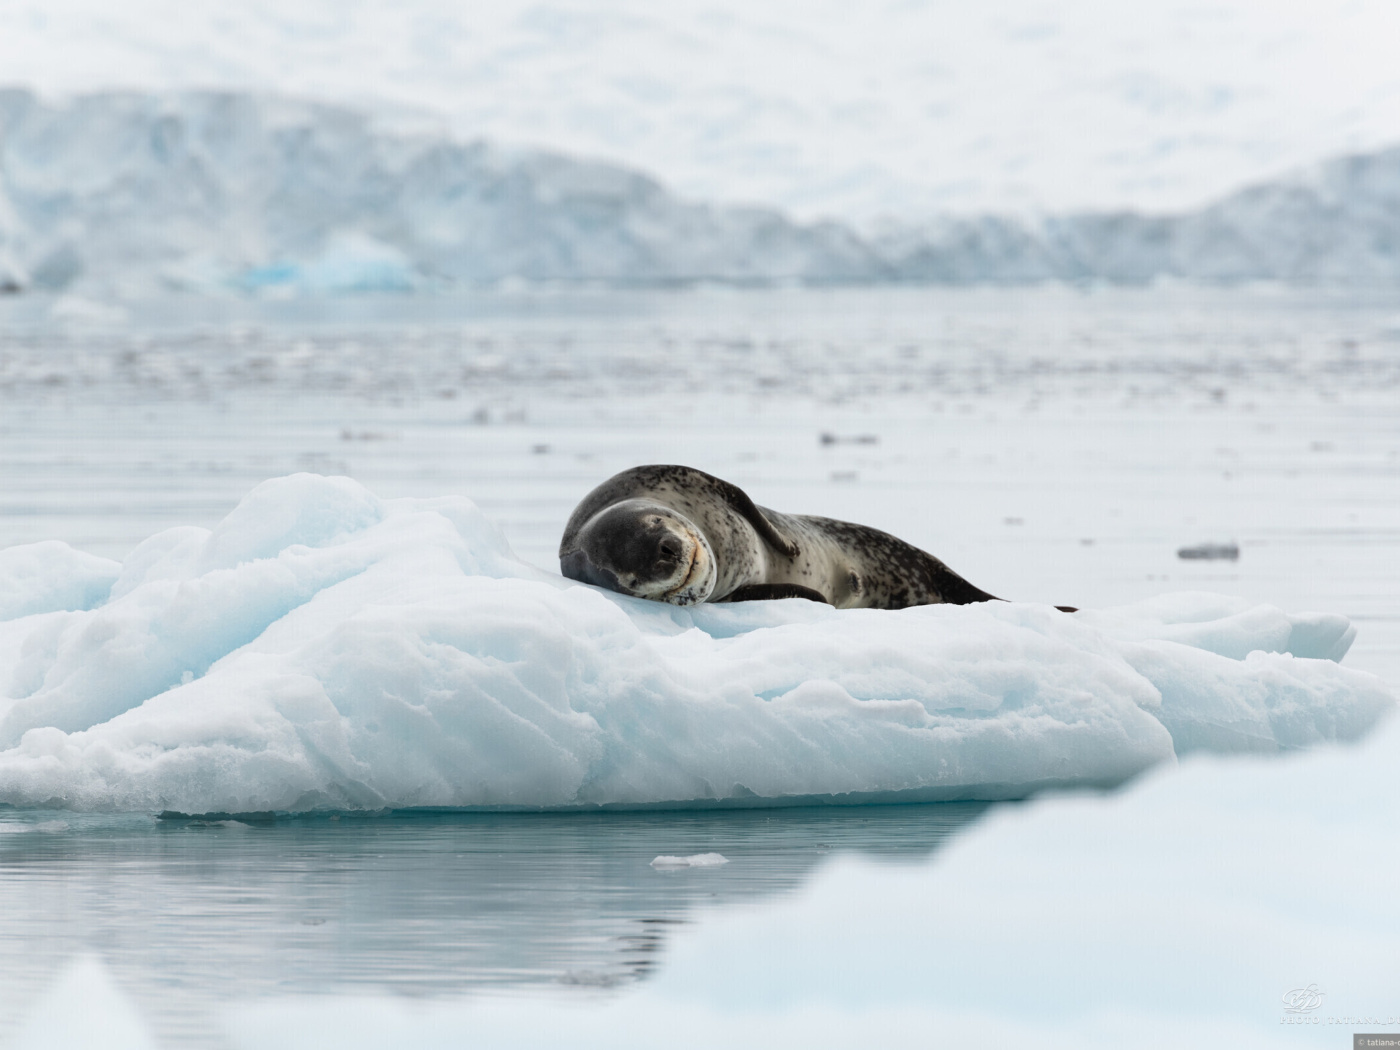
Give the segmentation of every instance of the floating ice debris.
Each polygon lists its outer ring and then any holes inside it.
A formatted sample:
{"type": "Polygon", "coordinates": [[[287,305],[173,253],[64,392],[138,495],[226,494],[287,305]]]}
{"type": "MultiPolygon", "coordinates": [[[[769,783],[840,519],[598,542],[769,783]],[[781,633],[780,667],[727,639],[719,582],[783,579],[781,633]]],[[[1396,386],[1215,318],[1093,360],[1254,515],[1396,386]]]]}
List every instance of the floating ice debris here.
{"type": "Polygon", "coordinates": [[[432,806],[534,808],[1020,798],[1045,788],[1115,784],[1187,750],[1277,751],[1361,737],[1395,702],[1378,678],[1336,665],[1356,633],[1343,616],[1295,613],[1210,594],[1172,594],[1132,606],[1066,615],[1044,606],[1003,602],[900,610],[840,610],[796,600],[676,608],[587,587],[517,561],[496,529],[464,498],[380,500],[350,479],[298,475],[262,483],[214,530],[180,527],[151,536],[118,567],[53,544],[18,549],[30,562],[0,623],[0,803],[220,815],[432,806]]]}
{"type": "Polygon", "coordinates": [[[588,970],[569,970],[558,979],[561,984],[595,988],[612,988],[622,982],[623,978],[617,974],[588,970]]]}
{"type": "Polygon", "coordinates": [[[50,318],[59,324],[86,327],[102,328],[123,325],[130,319],[129,311],[121,305],[102,302],[74,295],[65,295],[53,302],[48,311],[50,318]]]}
{"type": "Polygon", "coordinates": [[[728,859],[721,854],[716,852],[707,853],[688,856],[658,856],[651,861],[651,866],[660,870],[707,867],[716,867],[729,863],[728,859]]]}
{"type": "Polygon", "coordinates": [[[58,820],[37,822],[9,821],[0,821],[0,834],[20,834],[33,832],[44,833],[59,833],[69,830],[70,826],[66,821],[58,820]]]}
{"type": "Polygon", "coordinates": [[[1177,552],[1178,558],[1185,560],[1239,560],[1239,549],[1236,543],[1206,543],[1180,548],[1177,552]]]}
{"type": "Polygon", "coordinates": [[[841,444],[872,445],[878,444],[879,436],[872,434],[840,435],[830,432],[822,432],[819,437],[820,443],[824,446],[841,444]]]}

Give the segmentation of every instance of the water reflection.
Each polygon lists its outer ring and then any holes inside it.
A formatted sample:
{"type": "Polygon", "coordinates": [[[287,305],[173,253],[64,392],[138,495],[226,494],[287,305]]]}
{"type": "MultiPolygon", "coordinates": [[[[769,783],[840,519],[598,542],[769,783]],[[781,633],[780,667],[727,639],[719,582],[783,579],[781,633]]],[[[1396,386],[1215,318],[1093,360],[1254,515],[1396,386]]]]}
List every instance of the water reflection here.
{"type": "Polygon", "coordinates": [[[615,988],[639,980],[657,966],[673,928],[700,918],[704,911],[791,890],[830,852],[849,850],[895,858],[921,858],[986,810],[985,803],[690,813],[494,814],[451,815],[411,813],[303,817],[251,824],[129,816],[100,816],[9,811],[0,816],[0,978],[10,1022],[76,952],[95,951],[138,1001],[161,1038],[170,1043],[206,1043],[218,1004],[254,997],[361,990],[430,996],[549,987],[615,988]],[[650,865],[655,856],[720,852],[731,862],[719,867],[659,871],[650,865]]]}

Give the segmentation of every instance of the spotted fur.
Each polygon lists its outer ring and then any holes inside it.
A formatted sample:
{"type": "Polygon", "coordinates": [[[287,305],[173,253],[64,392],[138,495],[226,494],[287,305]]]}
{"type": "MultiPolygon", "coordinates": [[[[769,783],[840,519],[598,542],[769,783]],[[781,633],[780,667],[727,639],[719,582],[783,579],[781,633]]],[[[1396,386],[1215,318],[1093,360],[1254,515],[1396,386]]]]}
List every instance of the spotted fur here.
{"type": "Polygon", "coordinates": [[[585,497],[568,520],[560,547],[561,569],[566,576],[638,596],[680,604],[801,596],[841,607],[894,609],[937,603],[964,604],[998,599],[967,582],[935,557],[880,530],[827,518],[783,514],[755,505],[740,488],[696,469],[681,466],[657,465],[632,468],[605,481],[585,497]]]}

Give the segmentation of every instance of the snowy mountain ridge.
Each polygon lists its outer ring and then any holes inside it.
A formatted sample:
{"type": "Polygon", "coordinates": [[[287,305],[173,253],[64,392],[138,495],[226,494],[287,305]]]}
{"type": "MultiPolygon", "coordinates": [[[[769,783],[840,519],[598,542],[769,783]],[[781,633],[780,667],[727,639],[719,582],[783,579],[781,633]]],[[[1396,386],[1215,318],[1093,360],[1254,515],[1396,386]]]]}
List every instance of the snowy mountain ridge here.
{"type": "Polygon", "coordinates": [[[1203,209],[1180,214],[1084,213],[1028,219],[1005,216],[949,217],[916,226],[891,223],[866,233],[839,221],[797,223],[776,209],[683,201],[646,174],[619,165],[382,125],[364,112],[275,96],[231,92],[97,93],[54,104],[20,88],[0,92],[0,287],[143,294],[172,289],[347,291],[425,289],[491,285],[504,281],[663,284],[712,280],[739,283],[1019,283],[1051,280],[1145,282],[1164,277],[1201,281],[1391,282],[1400,279],[1400,148],[1326,162],[1304,175],[1241,190],[1203,209]]]}
{"type": "Polygon", "coordinates": [[[159,0],[9,0],[0,6],[0,66],[4,80],[57,99],[122,87],[149,92],[211,89],[278,94],[352,105],[383,115],[395,107],[464,138],[535,144],[567,154],[603,158],[651,173],[686,200],[768,203],[806,222],[834,215],[861,224],[885,217],[923,221],[945,213],[1062,213],[1093,210],[1185,211],[1326,156],[1377,151],[1400,141],[1399,5],[1386,1],[1163,0],[1146,5],[1080,0],[881,0],[857,6],[832,0],[670,0],[508,0],[468,5],[442,0],[297,0],[245,0],[235,5],[159,0]]]}

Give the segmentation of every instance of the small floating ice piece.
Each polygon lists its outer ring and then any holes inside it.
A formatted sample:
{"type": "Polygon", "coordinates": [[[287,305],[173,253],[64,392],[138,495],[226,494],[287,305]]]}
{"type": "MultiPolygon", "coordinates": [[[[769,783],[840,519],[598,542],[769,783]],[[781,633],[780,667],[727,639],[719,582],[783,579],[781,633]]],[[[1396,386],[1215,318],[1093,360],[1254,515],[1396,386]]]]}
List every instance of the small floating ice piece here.
{"type": "Polygon", "coordinates": [[[728,863],[728,859],[721,854],[716,852],[681,857],[662,855],[657,857],[651,862],[651,866],[659,870],[665,870],[698,867],[717,867],[728,863]]]}
{"type": "Polygon", "coordinates": [[[1177,554],[1179,559],[1190,560],[1239,560],[1239,546],[1235,543],[1205,543],[1179,548],[1177,554]]]}
{"type": "Polygon", "coordinates": [[[15,834],[35,832],[46,833],[59,833],[69,830],[70,825],[66,822],[61,820],[46,821],[34,823],[5,821],[0,823],[0,834],[15,834]]]}

